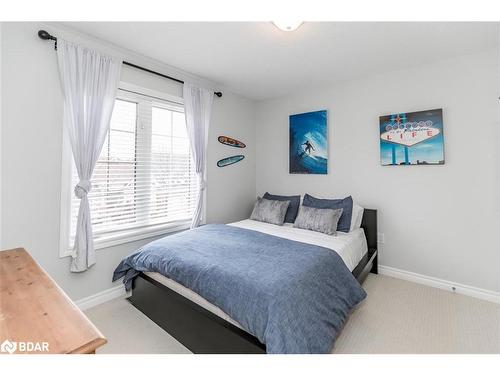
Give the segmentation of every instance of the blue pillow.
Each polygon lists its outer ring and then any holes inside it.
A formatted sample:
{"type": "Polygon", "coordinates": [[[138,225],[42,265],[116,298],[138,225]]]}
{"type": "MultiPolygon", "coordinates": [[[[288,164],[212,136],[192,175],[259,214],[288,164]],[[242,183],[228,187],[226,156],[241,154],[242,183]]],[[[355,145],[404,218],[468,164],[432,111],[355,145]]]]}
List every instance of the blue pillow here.
{"type": "Polygon", "coordinates": [[[285,201],[289,201],[290,203],[287,210],[285,218],[285,223],[294,223],[297,215],[300,203],[300,195],[294,196],[287,196],[273,195],[266,192],[263,197],[265,199],[272,200],[285,201]]]}
{"type": "Polygon", "coordinates": [[[353,206],[353,201],[351,195],[343,199],[323,199],[315,198],[308,194],[305,194],[303,202],[303,205],[308,207],[321,208],[336,209],[343,208],[342,214],[338,222],[337,227],[337,231],[346,232],[350,231],[351,222],[353,206]]]}

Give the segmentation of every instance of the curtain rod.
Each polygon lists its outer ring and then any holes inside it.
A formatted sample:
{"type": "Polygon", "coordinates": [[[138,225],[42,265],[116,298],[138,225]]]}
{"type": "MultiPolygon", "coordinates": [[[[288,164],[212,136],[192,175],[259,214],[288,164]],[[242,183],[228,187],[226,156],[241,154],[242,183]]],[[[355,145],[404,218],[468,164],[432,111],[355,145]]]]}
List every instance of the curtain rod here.
{"type": "MultiPolygon", "coordinates": [[[[123,64],[143,71],[160,76],[164,78],[172,80],[182,84],[185,82],[181,80],[161,73],[148,69],[126,61],[123,61],[123,64]]],[[[52,40],[55,42],[54,47],[57,51],[57,38],[48,33],[47,31],[43,30],[39,30],[38,33],[39,38],[43,39],[44,40],[52,40]]],[[[214,92],[214,93],[218,98],[222,97],[222,92],[214,92]]]]}

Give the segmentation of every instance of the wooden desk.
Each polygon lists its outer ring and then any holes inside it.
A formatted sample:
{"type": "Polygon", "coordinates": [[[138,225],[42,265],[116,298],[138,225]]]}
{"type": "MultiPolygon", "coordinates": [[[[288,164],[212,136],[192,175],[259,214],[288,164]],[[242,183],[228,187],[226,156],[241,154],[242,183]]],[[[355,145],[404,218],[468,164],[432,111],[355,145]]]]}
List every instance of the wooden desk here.
{"type": "Polygon", "coordinates": [[[86,354],[95,353],[96,349],[107,342],[103,335],[98,330],[62,290],[32,258],[25,249],[19,248],[11,250],[0,251],[0,345],[6,340],[16,343],[17,347],[15,353],[67,353],[86,354]],[[48,343],[48,351],[26,351],[27,345],[19,342],[29,342],[43,346],[43,342],[48,343]]]}

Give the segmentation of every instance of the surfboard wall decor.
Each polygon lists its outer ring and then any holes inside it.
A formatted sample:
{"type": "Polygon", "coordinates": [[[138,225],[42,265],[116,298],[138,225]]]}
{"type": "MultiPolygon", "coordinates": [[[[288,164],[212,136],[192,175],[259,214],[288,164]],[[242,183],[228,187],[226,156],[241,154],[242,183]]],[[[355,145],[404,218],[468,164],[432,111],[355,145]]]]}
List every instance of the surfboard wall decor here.
{"type": "Polygon", "coordinates": [[[219,142],[225,145],[232,146],[230,147],[244,148],[247,146],[242,142],[238,140],[225,136],[219,136],[218,139],[219,142]]]}
{"type": "Polygon", "coordinates": [[[244,159],[244,155],[236,155],[230,157],[224,158],[218,161],[217,164],[218,167],[225,167],[236,163],[244,159]]]}

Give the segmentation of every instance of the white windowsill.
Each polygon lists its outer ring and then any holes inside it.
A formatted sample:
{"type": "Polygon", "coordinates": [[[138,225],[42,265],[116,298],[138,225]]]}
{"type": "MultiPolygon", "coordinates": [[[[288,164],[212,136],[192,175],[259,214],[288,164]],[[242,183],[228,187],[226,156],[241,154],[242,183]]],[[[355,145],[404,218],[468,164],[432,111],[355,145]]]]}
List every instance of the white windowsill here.
{"type": "MultiPolygon", "coordinates": [[[[176,222],[157,226],[133,230],[118,234],[112,237],[94,241],[94,250],[100,250],[123,244],[172,233],[189,229],[191,220],[186,221],[176,222]]],[[[60,258],[72,256],[73,250],[71,249],[67,249],[61,253],[60,258]]]]}

